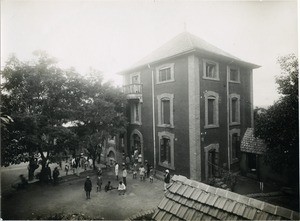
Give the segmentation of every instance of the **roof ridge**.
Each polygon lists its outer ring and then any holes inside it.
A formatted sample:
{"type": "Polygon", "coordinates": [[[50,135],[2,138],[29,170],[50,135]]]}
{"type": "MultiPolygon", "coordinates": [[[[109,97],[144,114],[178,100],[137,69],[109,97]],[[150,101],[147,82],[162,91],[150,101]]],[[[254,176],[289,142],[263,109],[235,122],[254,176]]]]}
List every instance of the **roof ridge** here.
{"type": "Polygon", "coordinates": [[[186,33],[188,40],[191,45],[192,48],[195,48],[195,46],[192,41],[191,38],[191,36],[192,34],[186,31],[186,33]]]}

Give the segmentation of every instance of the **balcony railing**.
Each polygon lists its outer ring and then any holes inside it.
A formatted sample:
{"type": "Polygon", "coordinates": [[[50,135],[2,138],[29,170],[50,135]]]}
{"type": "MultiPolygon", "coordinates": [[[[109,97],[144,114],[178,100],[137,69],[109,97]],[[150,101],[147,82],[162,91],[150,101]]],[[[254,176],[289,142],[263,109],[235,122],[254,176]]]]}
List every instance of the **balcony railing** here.
{"type": "Polygon", "coordinates": [[[128,94],[142,94],[142,84],[130,84],[128,85],[124,85],[123,88],[123,93],[128,94]]]}
{"type": "Polygon", "coordinates": [[[141,101],[142,97],[142,84],[131,84],[127,85],[124,85],[123,88],[123,93],[127,95],[127,99],[140,99],[141,101]]]}

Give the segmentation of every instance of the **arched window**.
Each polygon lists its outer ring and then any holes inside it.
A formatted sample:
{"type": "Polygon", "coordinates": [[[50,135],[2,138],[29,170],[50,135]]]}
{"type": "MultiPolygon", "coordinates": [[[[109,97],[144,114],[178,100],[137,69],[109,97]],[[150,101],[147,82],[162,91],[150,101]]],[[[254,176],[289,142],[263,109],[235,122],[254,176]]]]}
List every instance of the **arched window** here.
{"type": "Polygon", "coordinates": [[[230,125],[235,125],[240,124],[240,95],[236,94],[230,94],[230,125]]]}
{"type": "Polygon", "coordinates": [[[158,126],[165,127],[172,127],[174,126],[173,119],[173,101],[174,95],[172,94],[162,94],[158,96],[157,95],[158,103],[158,126]]]}
{"type": "Polygon", "coordinates": [[[211,91],[207,91],[204,95],[205,99],[205,128],[210,128],[219,127],[219,95],[215,92],[211,91]]]}
{"type": "Polygon", "coordinates": [[[230,149],[231,163],[234,163],[238,161],[240,156],[240,129],[235,129],[237,128],[230,130],[229,135],[230,133],[230,149]]]}
{"type": "Polygon", "coordinates": [[[159,141],[159,164],[164,167],[172,169],[174,169],[174,134],[164,131],[165,132],[160,132],[158,133],[159,141]]]}

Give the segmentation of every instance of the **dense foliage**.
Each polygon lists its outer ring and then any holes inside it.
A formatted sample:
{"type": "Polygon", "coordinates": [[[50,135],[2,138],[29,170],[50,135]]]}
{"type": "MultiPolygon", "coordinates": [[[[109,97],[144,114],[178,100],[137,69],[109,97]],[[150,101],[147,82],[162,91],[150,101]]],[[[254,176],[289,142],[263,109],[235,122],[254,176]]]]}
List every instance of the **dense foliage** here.
{"type": "Polygon", "coordinates": [[[298,109],[298,61],[296,55],[290,54],[292,55],[285,56],[278,59],[282,72],[280,76],[275,80],[278,85],[278,92],[282,95],[279,100],[266,110],[260,111],[260,113],[255,115],[255,135],[264,140],[267,146],[267,153],[265,159],[267,164],[274,170],[281,173],[285,173],[290,178],[290,182],[298,183],[299,169],[299,129],[298,118],[299,114],[298,109]]]}
{"type": "Polygon", "coordinates": [[[94,152],[98,152],[101,145],[101,141],[110,135],[114,135],[124,132],[126,125],[126,119],[123,114],[126,100],[120,90],[107,83],[103,83],[103,79],[101,73],[92,70],[89,75],[84,77],[77,73],[74,69],[64,70],[58,67],[53,59],[44,53],[38,52],[36,60],[29,62],[21,62],[15,57],[11,57],[1,73],[3,80],[1,87],[1,97],[2,101],[1,112],[1,123],[6,123],[1,128],[1,165],[17,164],[21,162],[28,162],[38,155],[41,157],[43,168],[48,160],[53,161],[60,155],[70,150],[74,152],[80,147],[86,148],[91,156],[93,157],[94,152]]]}

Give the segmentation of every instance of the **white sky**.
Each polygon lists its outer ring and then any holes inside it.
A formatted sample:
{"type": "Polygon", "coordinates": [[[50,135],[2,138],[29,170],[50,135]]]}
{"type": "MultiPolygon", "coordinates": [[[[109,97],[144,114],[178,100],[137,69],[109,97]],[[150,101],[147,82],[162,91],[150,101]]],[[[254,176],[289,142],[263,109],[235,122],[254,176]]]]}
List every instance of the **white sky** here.
{"type": "Polygon", "coordinates": [[[64,68],[75,67],[78,72],[85,73],[92,67],[106,73],[107,79],[112,79],[119,85],[122,79],[114,73],[128,67],[183,31],[185,22],[187,26],[187,31],[242,59],[262,66],[261,68],[254,70],[254,106],[261,106],[271,105],[278,97],[275,82],[275,76],[280,74],[280,69],[276,61],[277,57],[292,53],[298,54],[297,33],[297,1],[195,1],[147,0],[131,1],[127,0],[119,1],[75,1],[67,0],[57,1],[1,0],[1,67],[12,52],[21,60],[28,60],[32,58],[32,52],[36,50],[44,50],[59,60],[59,65],[64,68]]]}

